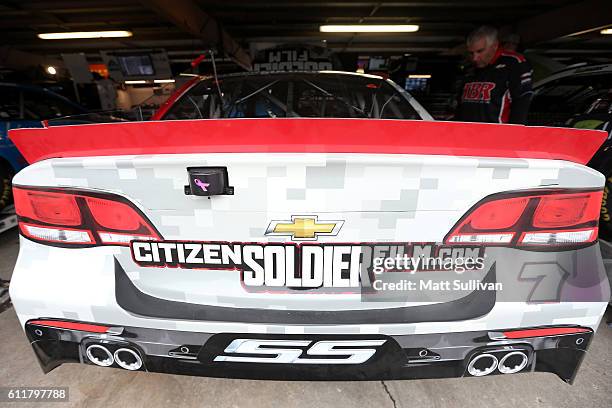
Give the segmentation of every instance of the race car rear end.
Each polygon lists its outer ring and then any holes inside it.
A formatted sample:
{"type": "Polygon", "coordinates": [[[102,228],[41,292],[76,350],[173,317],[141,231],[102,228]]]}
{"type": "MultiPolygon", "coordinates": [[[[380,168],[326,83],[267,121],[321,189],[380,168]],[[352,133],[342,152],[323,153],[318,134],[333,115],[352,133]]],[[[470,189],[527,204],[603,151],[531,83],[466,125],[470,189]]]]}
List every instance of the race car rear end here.
{"type": "Polygon", "coordinates": [[[501,125],[353,119],[228,119],[87,125],[18,130],[11,137],[32,164],[13,179],[20,234],[20,251],[10,288],[14,307],[45,373],[68,361],[122,369],[223,377],[275,379],[396,379],[480,376],[546,370],[571,383],[608,303],[610,292],[597,242],[597,224],[604,177],[583,164],[604,139],[600,132],[501,125]]]}

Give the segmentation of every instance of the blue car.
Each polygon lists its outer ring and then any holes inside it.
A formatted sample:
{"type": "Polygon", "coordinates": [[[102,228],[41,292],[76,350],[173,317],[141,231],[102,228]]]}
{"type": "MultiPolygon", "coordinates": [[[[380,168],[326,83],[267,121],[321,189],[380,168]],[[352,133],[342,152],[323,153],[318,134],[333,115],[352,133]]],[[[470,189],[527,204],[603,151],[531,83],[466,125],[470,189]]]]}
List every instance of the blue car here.
{"type": "Polygon", "coordinates": [[[72,102],[66,98],[46,89],[34,86],[0,82],[0,210],[12,203],[11,181],[12,176],[28,164],[8,137],[8,129],[31,127],[42,127],[41,121],[69,115],[76,115],[86,113],[84,108],[72,102]]]}

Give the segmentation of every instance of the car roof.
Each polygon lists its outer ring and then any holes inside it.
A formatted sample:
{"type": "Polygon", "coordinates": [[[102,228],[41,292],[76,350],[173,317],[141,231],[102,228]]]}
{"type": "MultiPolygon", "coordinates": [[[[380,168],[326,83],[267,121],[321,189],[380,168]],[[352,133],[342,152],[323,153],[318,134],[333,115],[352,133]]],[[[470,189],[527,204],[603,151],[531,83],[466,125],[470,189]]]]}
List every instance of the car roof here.
{"type": "MultiPolygon", "coordinates": [[[[312,75],[316,74],[323,75],[332,75],[330,74],[340,75],[355,76],[365,78],[381,80],[385,78],[377,75],[357,73],[358,72],[336,71],[332,70],[310,71],[290,71],[281,70],[277,71],[252,71],[218,75],[220,79],[226,78],[245,77],[252,77],[272,75],[305,74],[312,75]]],[[[213,77],[209,75],[199,77],[203,79],[209,79],[213,77]]]]}
{"type": "Polygon", "coordinates": [[[80,110],[85,114],[88,110],[84,107],[57,93],[46,88],[33,85],[16,83],[10,82],[0,82],[0,87],[10,87],[14,88],[18,90],[24,90],[41,93],[47,94],[55,98],[59,99],[68,104],[80,110]]]}
{"type": "Polygon", "coordinates": [[[545,78],[539,81],[534,84],[534,88],[537,88],[550,82],[560,79],[575,76],[585,76],[597,74],[607,74],[612,75],[612,64],[600,64],[598,65],[588,65],[572,66],[556,72],[545,78]]]}

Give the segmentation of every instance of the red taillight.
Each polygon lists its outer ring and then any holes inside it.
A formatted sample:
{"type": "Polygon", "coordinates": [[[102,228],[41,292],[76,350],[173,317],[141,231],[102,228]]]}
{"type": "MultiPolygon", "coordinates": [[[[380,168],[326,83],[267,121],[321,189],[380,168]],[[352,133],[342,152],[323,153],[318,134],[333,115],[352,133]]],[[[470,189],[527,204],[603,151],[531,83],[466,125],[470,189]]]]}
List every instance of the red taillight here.
{"type": "Polygon", "coordinates": [[[568,194],[559,196],[555,195],[542,197],[534,215],[533,222],[533,226],[539,228],[562,228],[582,224],[598,217],[601,205],[601,194],[598,200],[593,200],[593,193],[584,193],[582,194],[568,194]]]}
{"type": "Polygon", "coordinates": [[[64,244],[69,246],[80,245],[129,245],[130,240],[159,240],[160,236],[144,215],[130,202],[122,197],[111,194],[80,192],[58,189],[44,190],[18,187],[14,187],[15,207],[19,220],[20,231],[25,236],[34,240],[49,243],[64,244]]]}
{"type": "Polygon", "coordinates": [[[111,229],[129,231],[136,231],[141,226],[138,215],[134,209],[128,205],[109,200],[90,197],[86,197],[85,199],[93,217],[95,220],[101,227],[111,229]]]}
{"type": "Polygon", "coordinates": [[[505,229],[514,226],[522,214],[528,202],[527,198],[513,198],[502,201],[492,201],[485,203],[476,210],[477,212],[471,221],[472,227],[477,230],[492,230],[505,229]]]}
{"type": "Polygon", "coordinates": [[[25,190],[16,188],[14,191],[14,199],[15,205],[19,210],[19,214],[24,217],[32,219],[36,219],[46,223],[58,225],[73,226],[81,225],[82,221],[80,212],[74,196],[42,191],[25,190]]]}
{"type": "Polygon", "coordinates": [[[571,246],[587,244],[596,240],[598,231],[599,209],[601,205],[602,191],[587,191],[557,190],[533,191],[498,194],[488,197],[477,204],[462,218],[445,238],[445,242],[451,244],[472,244],[477,243],[491,245],[532,247],[552,246],[571,246]]]}

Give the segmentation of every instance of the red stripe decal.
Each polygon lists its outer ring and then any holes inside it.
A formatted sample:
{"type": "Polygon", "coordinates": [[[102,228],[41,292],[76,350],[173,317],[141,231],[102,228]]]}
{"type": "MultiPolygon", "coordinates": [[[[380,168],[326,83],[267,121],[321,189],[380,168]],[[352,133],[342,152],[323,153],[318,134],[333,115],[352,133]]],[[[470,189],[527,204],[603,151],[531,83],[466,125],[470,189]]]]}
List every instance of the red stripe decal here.
{"type": "Polygon", "coordinates": [[[561,327],[557,328],[552,328],[530,329],[503,332],[504,336],[508,339],[515,339],[537,337],[553,336],[591,332],[590,329],[574,327],[561,327]]]}
{"type": "Polygon", "coordinates": [[[510,117],[511,98],[508,90],[503,94],[502,105],[500,111],[500,123],[509,123],[510,117]]]}
{"type": "Polygon", "coordinates": [[[509,50],[507,50],[503,49],[501,53],[502,56],[512,57],[516,59],[519,63],[525,62],[527,60],[526,59],[522,54],[509,50]]]}
{"type": "Polygon", "coordinates": [[[408,120],[352,119],[266,119],[223,119],[139,122],[78,125],[31,129],[17,129],[9,131],[11,139],[30,163],[53,157],[71,157],[187,153],[233,153],[258,152],[407,154],[523,158],[560,159],[586,164],[608,135],[603,131],[562,128],[530,127],[519,125],[408,120]]]}
{"type": "Polygon", "coordinates": [[[108,326],[104,326],[84,323],[61,321],[49,320],[36,320],[27,322],[27,324],[57,328],[90,332],[95,333],[106,333],[109,328],[108,326]]]}

